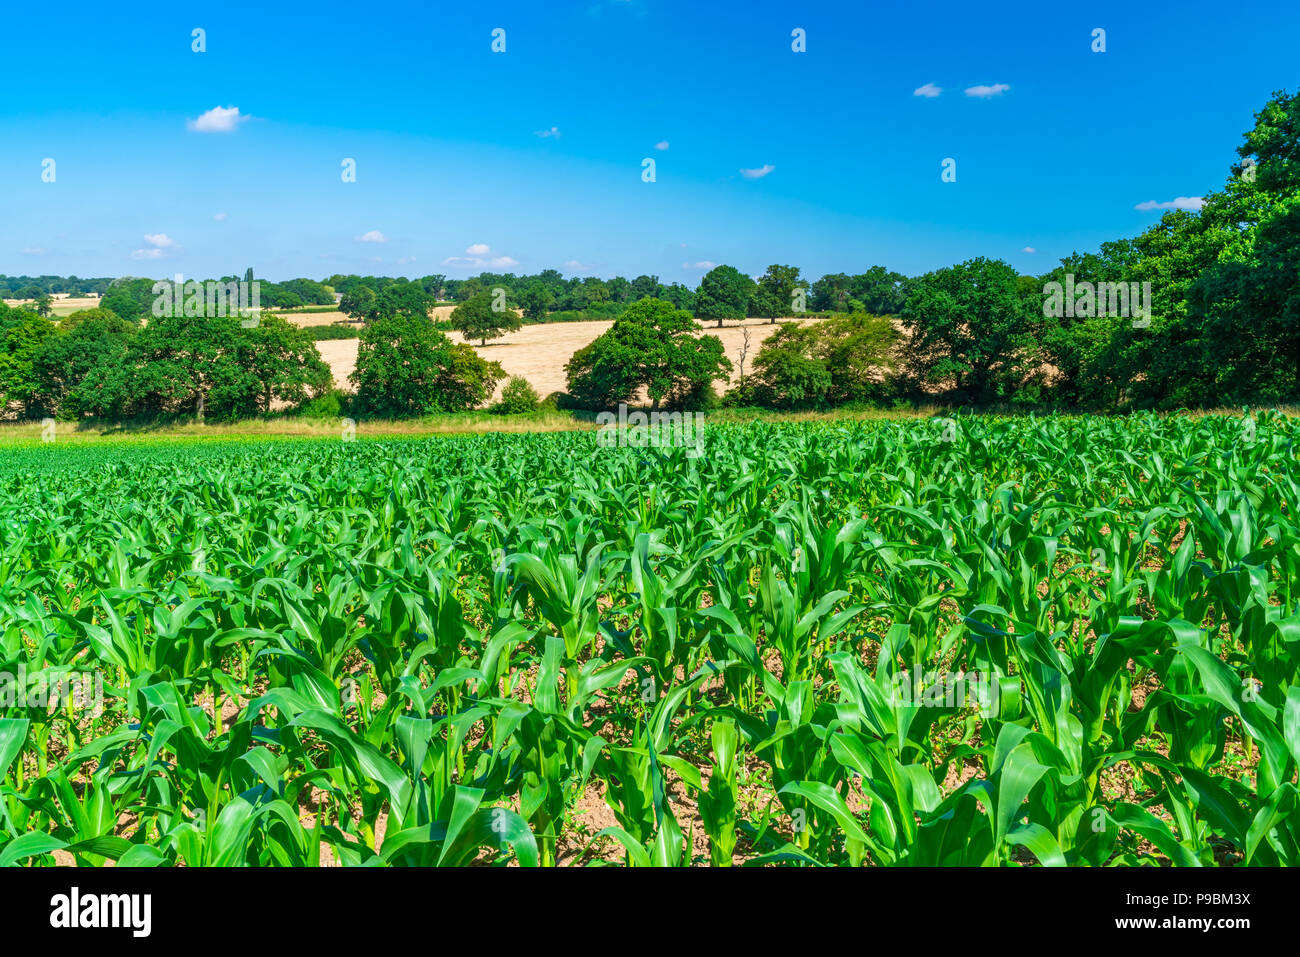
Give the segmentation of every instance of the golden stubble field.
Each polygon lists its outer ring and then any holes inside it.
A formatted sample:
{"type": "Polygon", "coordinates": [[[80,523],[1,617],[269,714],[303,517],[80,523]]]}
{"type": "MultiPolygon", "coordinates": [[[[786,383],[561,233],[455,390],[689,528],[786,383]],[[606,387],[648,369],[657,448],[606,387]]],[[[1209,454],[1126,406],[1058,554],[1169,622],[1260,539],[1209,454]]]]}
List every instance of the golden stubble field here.
{"type": "MultiPolygon", "coordinates": [[[[485,359],[499,362],[508,375],[524,376],[541,397],[566,389],[565,365],[575,352],[588,344],[612,326],[612,320],[531,324],[480,347],[477,342],[471,343],[479,355],[485,359]]],[[[738,376],[741,356],[748,332],[749,344],[745,359],[745,372],[752,371],[753,361],[763,340],[776,329],[769,319],[755,319],[727,322],[719,329],[715,323],[707,323],[705,333],[719,336],[733,365],[732,378],[738,376]]],[[[348,378],[355,367],[358,348],[358,339],[319,341],[317,346],[322,357],[329,365],[337,385],[342,389],[352,390],[348,378]]],[[[320,313],[290,317],[293,321],[314,320],[300,324],[323,324],[344,318],[341,314],[320,313]]],[[[459,333],[451,332],[449,336],[456,342],[465,341],[459,333]]],[[[813,321],[817,319],[783,319],[778,322],[813,321]]],[[[438,312],[445,308],[449,314],[451,307],[439,307],[433,318],[443,318],[438,312]]]]}
{"type": "MultiPolygon", "coordinates": [[[[73,312],[98,307],[100,303],[100,297],[71,297],[64,294],[55,294],[52,298],[52,316],[56,318],[67,315],[73,312]]],[[[4,299],[3,302],[8,306],[26,306],[31,304],[32,300],[4,299]]]]}

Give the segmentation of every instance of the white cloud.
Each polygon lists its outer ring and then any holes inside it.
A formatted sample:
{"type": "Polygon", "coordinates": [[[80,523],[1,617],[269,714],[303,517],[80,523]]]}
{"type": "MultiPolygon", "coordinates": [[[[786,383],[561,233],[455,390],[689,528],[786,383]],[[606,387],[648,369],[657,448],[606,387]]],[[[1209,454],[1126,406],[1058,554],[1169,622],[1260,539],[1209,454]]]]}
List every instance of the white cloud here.
{"type": "Polygon", "coordinates": [[[187,126],[191,131],[207,133],[220,132],[233,132],[243,122],[250,118],[246,115],[241,115],[238,107],[224,107],[217,106],[205,112],[195,119],[187,121],[187,126]]]}
{"type": "Polygon", "coordinates": [[[535,131],[535,135],[541,138],[560,138],[561,134],[557,127],[554,126],[546,130],[535,131]]]}
{"type": "Polygon", "coordinates": [[[482,243],[476,243],[467,247],[465,256],[447,257],[441,265],[463,268],[478,267],[504,268],[519,265],[518,261],[511,257],[492,253],[490,245],[482,243]]]}
{"type": "Polygon", "coordinates": [[[1032,254],[1036,253],[1036,248],[1029,246],[1023,247],[1023,252],[1027,253],[1032,254]]]}
{"type": "Polygon", "coordinates": [[[178,244],[163,232],[156,234],[145,234],[143,238],[149,247],[133,250],[130,255],[131,260],[154,260],[165,258],[167,250],[180,250],[178,244]]]}
{"type": "Polygon", "coordinates": [[[914,90],[914,96],[918,96],[930,98],[938,97],[942,92],[941,88],[932,83],[926,83],[926,84],[914,90]]]}
{"type": "Polygon", "coordinates": [[[743,168],[739,171],[744,178],[751,179],[756,179],[764,177],[770,173],[776,168],[771,164],[766,164],[761,167],[754,169],[749,169],[743,168]]]}
{"type": "Polygon", "coordinates": [[[669,141],[665,140],[659,142],[655,144],[654,148],[660,151],[664,151],[669,149],[669,141]]]}
{"type": "Polygon", "coordinates": [[[563,263],[563,266],[568,269],[576,271],[585,271],[594,268],[592,265],[583,263],[576,260],[571,260],[563,263]]]}
{"type": "Polygon", "coordinates": [[[213,218],[216,221],[225,221],[228,217],[227,213],[222,212],[214,215],[213,218]]]}
{"type": "Polygon", "coordinates": [[[996,96],[1010,89],[1010,85],[999,83],[991,85],[979,85],[968,88],[964,91],[966,96],[972,97],[985,98],[996,96]]]}
{"type": "Polygon", "coordinates": [[[1134,208],[1140,211],[1165,210],[1169,209],[1200,210],[1204,205],[1204,199],[1200,197],[1189,197],[1179,196],[1171,201],[1159,202],[1151,200],[1137,204],[1134,208]]]}
{"type": "Polygon", "coordinates": [[[416,261],[416,257],[412,256],[405,257],[401,257],[396,260],[397,265],[406,265],[412,263],[416,261]]]}
{"type": "Polygon", "coordinates": [[[39,256],[45,254],[48,250],[41,247],[26,247],[21,250],[22,255],[39,256]]]}
{"type": "Polygon", "coordinates": [[[682,268],[688,270],[692,269],[701,270],[711,270],[718,265],[712,261],[704,260],[693,264],[686,262],[682,262],[682,268]]]}
{"type": "Polygon", "coordinates": [[[387,238],[378,230],[371,230],[359,236],[355,237],[355,241],[366,243],[383,243],[387,242],[387,238]]]}

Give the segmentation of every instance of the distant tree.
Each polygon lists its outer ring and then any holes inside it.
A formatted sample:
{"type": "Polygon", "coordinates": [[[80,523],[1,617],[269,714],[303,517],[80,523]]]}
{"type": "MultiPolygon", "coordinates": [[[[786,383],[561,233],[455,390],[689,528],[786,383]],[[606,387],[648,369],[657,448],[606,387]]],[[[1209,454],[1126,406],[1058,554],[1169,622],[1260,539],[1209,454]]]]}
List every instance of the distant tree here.
{"type": "Polygon", "coordinates": [[[79,386],[95,368],[102,366],[122,366],[125,362],[129,343],[139,330],[139,326],[106,309],[96,308],[73,313],[59,322],[58,334],[45,338],[32,356],[33,375],[35,382],[34,397],[42,413],[67,418],[77,418],[85,412],[79,386]]]}
{"type": "Polygon", "coordinates": [[[560,311],[580,311],[587,308],[589,301],[582,287],[581,280],[575,277],[565,281],[563,287],[556,292],[556,309],[560,311]]]}
{"type": "Polygon", "coordinates": [[[621,276],[615,276],[607,281],[610,300],[617,303],[630,303],[633,298],[633,292],[631,284],[627,279],[621,276]]]}
{"type": "Polygon", "coordinates": [[[890,388],[899,363],[900,338],[890,317],[872,315],[860,312],[808,323],[817,330],[820,345],[820,355],[832,377],[827,400],[836,405],[859,401],[874,401],[883,399],[890,388]]]}
{"type": "Polygon", "coordinates": [[[354,274],[346,275],[335,274],[325,279],[325,284],[338,293],[345,296],[359,287],[364,286],[369,287],[372,293],[381,286],[377,285],[375,277],[362,277],[354,274]]]}
{"type": "Polygon", "coordinates": [[[657,276],[641,275],[631,281],[631,301],[636,301],[649,297],[659,297],[661,287],[657,276]]]}
{"type": "Polygon", "coordinates": [[[520,282],[519,278],[512,273],[500,273],[482,272],[476,279],[481,289],[491,289],[495,287],[505,288],[509,294],[520,282]]]}
{"type": "Polygon", "coordinates": [[[500,414],[522,414],[535,411],[539,404],[539,396],[525,378],[518,376],[512,376],[503,387],[501,400],[492,407],[491,411],[500,414]]]}
{"type": "Polygon", "coordinates": [[[39,315],[43,317],[49,317],[52,311],[53,299],[51,295],[43,293],[36,299],[32,305],[32,309],[39,315]]]}
{"type": "Polygon", "coordinates": [[[0,409],[15,402],[22,405],[24,414],[38,414],[38,384],[34,374],[33,359],[45,341],[56,334],[56,327],[49,319],[28,309],[7,307],[0,302],[0,409]]]}
{"type": "Polygon", "coordinates": [[[1109,346],[1126,338],[1119,322],[1105,316],[1075,317],[1043,317],[1044,289],[1049,282],[1065,283],[1068,272],[1076,283],[1102,283],[1118,275],[1106,258],[1090,252],[1063,257],[1059,267],[1040,277],[1019,277],[1020,293],[1027,303],[1032,326],[1055,373],[1050,389],[1045,390],[1044,397],[1071,407],[1095,408],[1113,403],[1117,389],[1093,376],[1098,359],[1109,353],[1109,346]]]}
{"type": "Polygon", "coordinates": [[[850,277],[843,273],[826,274],[820,279],[813,283],[810,289],[809,305],[812,310],[821,312],[832,311],[848,311],[850,295],[850,277]]]}
{"type": "Polygon", "coordinates": [[[115,281],[101,298],[100,307],[112,311],[121,318],[132,321],[150,318],[154,297],[153,289],[154,281],[144,278],[124,277],[115,281]]]}
{"type": "Polygon", "coordinates": [[[597,277],[586,277],[581,281],[580,294],[584,308],[601,303],[612,301],[611,289],[607,283],[597,277]]]}
{"type": "Polygon", "coordinates": [[[873,266],[864,273],[850,278],[849,288],[851,297],[859,302],[862,309],[877,315],[896,315],[901,311],[907,292],[907,277],[902,274],[891,271],[882,266],[873,266]]]}
{"type": "Polygon", "coordinates": [[[784,409],[818,408],[826,405],[832,378],[820,353],[820,340],[814,324],[787,323],[779,326],[763,343],[754,361],[754,373],[745,387],[748,397],[759,404],[784,409]]]}
{"type": "Polygon", "coordinates": [[[436,300],[441,296],[446,279],[446,276],[441,274],[433,274],[421,278],[420,282],[426,293],[427,293],[436,300]]]}
{"type": "Polygon", "coordinates": [[[101,306],[77,310],[65,316],[58,320],[58,332],[63,333],[70,333],[83,326],[102,323],[114,329],[125,329],[129,327],[132,331],[138,330],[138,324],[123,320],[115,314],[101,306]]]}
{"type": "Polygon", "coordinates": [[[774,324],[777,317],[782,315],[787,311],[782,308],[781,303],[770,291],[756,285],[746,310],[748,316],[767,318],[774,324]]]}
{"type": "Polygon", "coordinates": [[[611,337],[620,320],[616,320],[613,328],[574,353],[565,367],[569,393],[584,408],[596,410],[609,410],[632,399],[642,384],[642,372],[635,364],[627,349],[617,336],[611,337]]]}
{"type": "Polygon", "coordinates": [[[694,291],[681,283],[673,283],[668,286],[660,286],[657,292],[653,297],[671,303],[674,307],[694,314],[696,309],[696,295],[694,291]]]}
{"type": "Polygon", "coordinates": [[[498,298],[491,292],[485,291],[456,306],[450,317],[452,328],[462,333],[466,339],[479,339],[481,345],[485,345],[488,338],[497,338],[520,327],[521,321],[514,309],[507,307],[500,309],[494,308],[498,304],[505,305],[504,300],[498,298]]]}
{"type": "Polygon", "coordinates": [[[1021,297],[1017,272],[1005,262],[980,257],[914,279],[900,316],[910,332],[908,365],[921,381],[932,386],[950,386],[959,399],[979,403],[1012,399],[1027,371],[1040,365],[1029,304],[1021,297]]]}
{"type": "MultiPolygon", "coordinates": [[[[275,284],[283,293],[291,294],[297,297],[302,305],[334,305],[334,299],[331,291],[323,284],[310,279],[298,278],[275,284]]],[[[269,303],[263,293],[262,298],[263,304],[268,305],[285,307],[285,303],[269,303]]],[[[268,284],[263,283],[263,288],[268,284]]]]}
{"type": "Polygon", "coordinates": [[[303,300],[297,293],[268,283],[263,283],[259,292],[259,298],[262,305],[273,308],[294,309],[303,307],[303,300]]]}
{"type": "Polygon", "coordinates": [[[430,310],[436,305],[436,298],[425,290],[421,283],[404,281],[390,284],[377,293],[370,319],[401,317],[425,321],[429,319],[430,310]]]}
{"type": "Polygon", "coordinates": [[[266,414],[277,400],[296,405],[325,394],[333,387],[333,379],[329,367],[322,359],[308,329],[296,326],[280,316],[263,311],[257,326],[241,330],[236,351],[236,361],[255,378],[260,387],[255,404],[255,413],[266,414]]]}
{"type": "Polygon", "coordinates": [[[721,265],[710,270],[703,278],[695,296],[695,315],[702,319],[716,320],[720,328],[724,319],[744,319],[756,285],[750,278],[731,266],[721,265]]]}
{"type": "Polygon", "coordinates": [[[770,265],[758,281],[756,290],[752,298],[754,306],[750,314],[768,318],[774,323],[777,317],[792,315],[796,290],[802,288],[807,294],[807,288],[802,278],[798,267],[783,265],[770,265]]]}
{"type": "Polygon", "coordinates": [[[363,414],[393,418],[417,416],[435,412],[461,411],[477,407],[489,398],[505,373],[499,363],[483,361],[467,343],[455,344],[429,322],[405,317],[377,319],[361,336],[356,367],[350,378],[357,388],[356,406],[363,414]]]}
{"type": "Polygon", "coordinates": [[[163,415],[192,414],[200,421],[230,421],[267,412],[276,400],[294,403],[328,391],[333,382],[307,331],[298,329],[279,316],[264,312],[257,327],[242,327],[238,317],[153,317],[138,334],[127,337],[124,357],[116,347],[105,349],[106,361],[97,363],[67,395],[68,404],[77,413],[109,418],[163,415]]]}
{"type": "Polygon", "coordinates": [[[471,278],[458,282],[453,292],[451,293],[453,300],[459,303],[467,301],[483,291],[483,284],[477,279],[471,278]]]}
{"type": "Polygon", "coordinates": [[[554,269],[548,269],[542,271],[534,278],[548,288],[551,292],[553,296],[558,297],[566,288],[566,283],[561,273],[554,269]]]}
{"type": "Polygon", "coordinates": [[[525,317],[534,322],[539,322],[544,320],[549,309],[553,306],[555,299],[551,289],[542,281],[538,279],[533,279],[523,286],[518,295],[518,301],[523,310],[525,317]]]}
{"type": "Polygon", "coordinates": [[[359,285],[350,285],[347,291],[343,293],[339,305],[340,311],[354,320],[360,320],[369,321],[374,311],[376,296],[374,290],[367,286],[359,285]]]}
{"type": "Polygon", "coordinates": [[[895,360],[897,337],[888,318],[857,313],[815,322],[783,324],[764,341],[754,363],[755,373],[749,386],[753,399],[759,404],[788,409],[821,408],[859,401],[883,399],[895,360]]]}
{"type": "Polygon", "coordinates": [[[687,397],[700,395],[715,380],[724,379],[732,367],[717,336],[699,336],[700,327],[687,312],[659,299],[643,299],[629,306],[610,329],[572,357],[566,368],[570,393],[591,408],[608,409],[632,399],[639,388],[644,387],[656,411],[664,401],[671,405],[681,404],[687,397]]]}
{"type": "Polygon", "coordinates": [[[96,416],[127,419],[139,415],[192,414],[201,422],[209,418],[227,421],[252,413],[258,388],[252,376],[238,364],[236,353],[241,327],[236,317],[162,317],[151,317],[144,329],[129,342],[126,358],[121,364],[98,365],[85,377],[77,391],[79,402],[96,416]]]}

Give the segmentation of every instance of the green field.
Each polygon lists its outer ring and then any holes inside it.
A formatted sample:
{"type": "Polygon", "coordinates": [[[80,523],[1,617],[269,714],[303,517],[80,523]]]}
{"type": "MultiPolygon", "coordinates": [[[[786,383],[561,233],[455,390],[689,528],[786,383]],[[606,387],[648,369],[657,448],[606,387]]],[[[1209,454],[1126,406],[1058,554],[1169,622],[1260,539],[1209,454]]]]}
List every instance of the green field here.
{"type": "Polygon", "coordinates": [[[1294,418],[1238,417],[1021,418],[710,425],[700,446],[602,445],[596,431],[342,440],[38,445],[0,449],[0,864],[392,864],[1275,865],[1300,863],[1297,762],[1300,757],[1300,483],[1294,418]]]}

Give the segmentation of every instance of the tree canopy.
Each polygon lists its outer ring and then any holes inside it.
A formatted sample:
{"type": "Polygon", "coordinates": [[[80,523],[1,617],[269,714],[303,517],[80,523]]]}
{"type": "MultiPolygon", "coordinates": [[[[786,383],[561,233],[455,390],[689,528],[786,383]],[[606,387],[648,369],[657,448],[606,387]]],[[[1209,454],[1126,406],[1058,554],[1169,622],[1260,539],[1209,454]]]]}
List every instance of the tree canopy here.
{"type": "Polygon", "coordinates": [[[763,275],[759,277],[750,302],[748,311],[750,315],[768,318],[774,322],[777,317],[793,315],[797,311],[806,311],[806,305],[796,311],[796,294],[801,289],[806,301],[808,290],[801,276],[799,266],[775,265],[769,266],[763,275]]]}
{"type": "Polygon", "coordinates": [[[817,409],[884,398],[895,368],[898,337],[888,318],[855,313],[810,323],[782,323],[763,343],[754,362],[755,373],[746,393],[733,400],[787,409],[817,409]]]}
{"type": "Polygon", "coordinates": [[[926,274],[912,281],[900,315],[909,330],[908,363],[910,373],[920,383],[934,387],[951,387],[953,393],[969,402],[984,403],[1010,398],[1036,363],[1038,357],[1030,325],[1032,303],[1023,296],[1017,272],[1003,261],[980,257],[926,274]]]}
{"type": "Polygon", "coordinates": [[[647,298],[630,305],[609,330],[575,354],[566,366],[570,393],[589,408],[607,410],[632,400],[639,389],[644,388],[655,410],[662,404],[680,407],[698,407],[714,381],[725,378],[731,367],[718,337],[698,334],[702,329],[689,313],[662,300],[647,298]]]}
{"type": "Polygon", "coordinates": [[[483,291],[456,306],[451,315],[451,325],[469,340],[478,339],[483,346],[489,338],[499,338],[509,331],[520,328],[521,321],[515,310],[507,305],[504,296],[499,296],[490,291],[483,291]]]}
{"type": "Polygon", "coordinates": [[[732,266],[720,265],[710,270],[703,278],[695,295],[694,312],[699,318],[716,320],[720,328],[724,319],[744,319],[755,290],[755,282],[732,266]]]}
{"type": "Polygon", "coordinates": [[[467,343],[455,344],[428,320],[397,315],[378,318],[367,327],[360,340],[356,367],[350,378],[356,389],[356,407],[359,413],[385,418],[403,418],[437,412],[463,411],[477,407],[490,397],[505,374],[499,363],[482,360],[467,343]]]}

